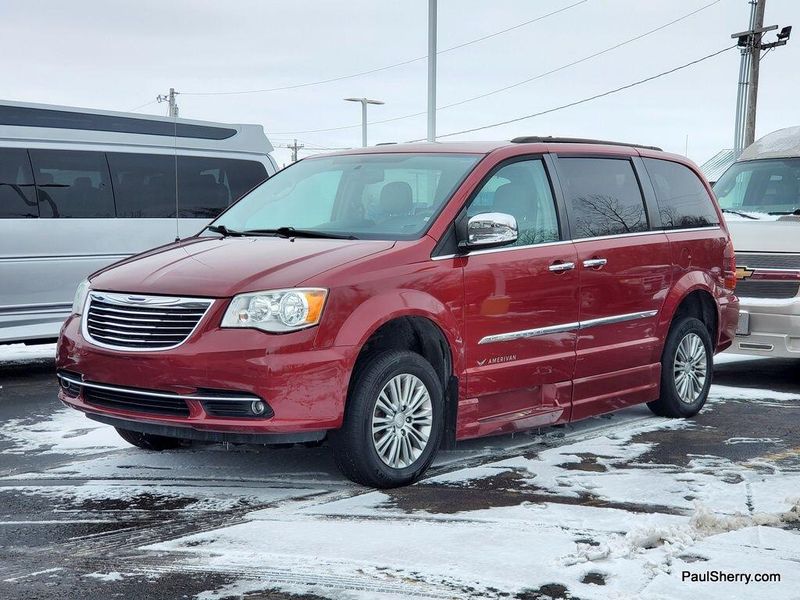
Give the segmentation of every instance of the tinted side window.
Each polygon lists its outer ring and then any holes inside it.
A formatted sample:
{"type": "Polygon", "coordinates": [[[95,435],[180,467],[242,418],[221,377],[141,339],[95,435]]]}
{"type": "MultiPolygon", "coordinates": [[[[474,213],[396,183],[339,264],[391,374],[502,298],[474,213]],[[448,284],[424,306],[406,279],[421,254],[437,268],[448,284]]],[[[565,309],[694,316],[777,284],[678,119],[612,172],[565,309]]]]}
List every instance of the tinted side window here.
{"type": "Polygon", "coordinates": [[[135,218],[175,218],[175,156],[123,153],[108,153],[107,155],[113,181],[118,217],[135,218]]]}
{"type": "Polygon", "coordinates": [[[654,186],[663,229],[701,227],[719,225],[719,220],[708,193],[696,174],[684,165],[668,161],[644,158],[644,163],[654,186]]]}
{"type": "Polygon", "coordinates": [[[580,238],[613,235],[645,231],[649,228],[640,188],[630,161],[618,159],[586,158],[573,158],[559,157],[558,161],[560,178],[565,189],[565,193],[570,212],[573,237],[580,238]]]}
{"type": "Polygon", "coordinates": [[[0,149],[0,218],[26,218],[39,216],[34,187],[34,182],[27,151],[23,149],[0,149]]]}
{"type": "Polygon", "coordinates": [[[522,246],[556,241],[560,239],[557,215],[548,178],[541,160],[526,160],[508,164],[499,169],[483,186],[467,208],[468,218],[486,212],[498,212],[513,215],[517,221],[519,235],[515,245],[522,246]]]}
{"type": "Polygon", "coordinates": [[[115,217],[114,201],[105,154],[100,152],[50,150],[30,150],[34,173],[41,217],[68,218],[92,218],[115,217]]]}
{"type": "Polygon", "coordinates": [[[266,171],[263,165],[254,161],[243,161],[230,159],[178,156],[178,186],[180,210],[180,217],[210,219],[215,217],[247,191],[259,183],[266,179],[266,171]]]}
{"type": "MultiPolygon", "coordinates": [[[[263,164],[253,161],[199,157],[178,156],[177,161],[180,216],[186,218],[212,218],[254,186],[266,179],[267,174],[263,164]]],[[[176,159],[174,155],[137,154],[129,153],[108,153],[108,159],[112,175],[117,206],[117,216],[131,218],[174,218],[176,206],[176,159]]]]}

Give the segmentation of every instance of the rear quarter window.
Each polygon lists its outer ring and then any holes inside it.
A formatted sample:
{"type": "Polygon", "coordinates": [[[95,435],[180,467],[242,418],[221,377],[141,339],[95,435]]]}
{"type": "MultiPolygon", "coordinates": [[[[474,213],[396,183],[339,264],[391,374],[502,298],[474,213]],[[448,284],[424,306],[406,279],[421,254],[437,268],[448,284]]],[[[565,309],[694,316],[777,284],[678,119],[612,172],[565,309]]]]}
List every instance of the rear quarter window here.
{"type": "Polygon", "coordinates": [[[663,230],[715,226],[719,224],[719,219],[711,199],[702,182],[692,170],[682,164],[664,160],[645,158],[643,160],[655,190],[661,223],[663,230]]]}

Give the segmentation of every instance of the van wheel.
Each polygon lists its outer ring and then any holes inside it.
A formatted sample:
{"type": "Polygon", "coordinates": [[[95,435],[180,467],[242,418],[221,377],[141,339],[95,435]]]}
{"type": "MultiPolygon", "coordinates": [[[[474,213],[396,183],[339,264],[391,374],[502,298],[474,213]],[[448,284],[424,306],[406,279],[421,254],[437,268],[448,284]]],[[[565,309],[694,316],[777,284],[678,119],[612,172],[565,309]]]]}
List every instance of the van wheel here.
{"type": "Polygon", "coordinates": [[[662,357],[660,398],[647,404],[655,415],[667,417],[690,417],[696,415],[705,403],[710,389],[713,369],[713,355],[711,338],[704,322],[692,317],[686,317],[673,324],[666,341],[662,357]]]}
{"type": "Polygon", "coordinates": [[[116,428],[117,433],[127,442],[139,448],[152,451],[159,451],[178,448],[182,446],[183,442],[181,439],[138,432],[120,428],[116,428]]]}
{"type": "Polygon", "coordinates": [[[356,373],[349,394],[342,428],[332,433],[331,440],[337,465],[346,477],[360,484],[381,488],[395,487],[409,484],[418,479],[430,465],[439,446],[443,428],[443,391],[440,379],[431,365],[418,354],[407,351],[387,351],[366,359],[366,363],[356,373]]]}

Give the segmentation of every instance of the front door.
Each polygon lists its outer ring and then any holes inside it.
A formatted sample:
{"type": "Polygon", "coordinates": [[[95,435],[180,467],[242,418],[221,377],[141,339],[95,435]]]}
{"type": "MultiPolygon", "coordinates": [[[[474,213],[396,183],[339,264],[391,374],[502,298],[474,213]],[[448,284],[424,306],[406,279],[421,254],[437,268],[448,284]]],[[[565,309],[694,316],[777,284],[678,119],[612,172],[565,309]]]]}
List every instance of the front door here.
{"type": "Polygon", "coordinates": [[[562,238],[552,189],[543,161],[537,157],[507,163],[499,167],[485,182],[466,210],[469,217],[490,211],[513,215],[518,223],[519,238],[513,246],[470,252],[464,259],[466,378],[466,397],[459,407],[459,437],[470,437],[526,428],[568,420],[578,315],[577,302],[578,281],[575,246],[562,238]]]}
{"type": "Polygon", "coordinates": [[[631,162],[628,158],[558,157],[557,162],[577,255],[580,283],[579,321],[572,418],[577,419],[657,398],[660,372],[659,359],[660,340],[656,335],[657,317],[670,286],[672,273],[672,258],[669,244],[664,232],[651,230],[639,182],[631,162]]]}

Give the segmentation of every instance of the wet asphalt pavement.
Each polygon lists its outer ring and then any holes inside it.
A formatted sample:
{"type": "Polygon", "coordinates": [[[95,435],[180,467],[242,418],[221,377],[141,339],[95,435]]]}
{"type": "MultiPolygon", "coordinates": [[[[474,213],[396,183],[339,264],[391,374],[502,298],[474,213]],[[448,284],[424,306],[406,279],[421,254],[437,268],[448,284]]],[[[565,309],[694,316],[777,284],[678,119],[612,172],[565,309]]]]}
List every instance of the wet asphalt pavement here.
{"type": "MultiPolygon", "coordinates": [[[[336,470],[326,448],[265,448],[193,446],[186,450],[155,455],[127,447],[98,432],[97,424],[68,415],[57,401],[52,359],[43,359],[0,366],[0,598],[82,598],[86,600],[117,598],[191,598],[203,592],[214,598],[241,597],[253,600],[337,597],[349,590],[347,581],[329,583],[334,592],[322,596],[292,588],[313,583],[325,589],[326,581],[310,582],[288,576],[261,575],[262,587],[243,596],[225,590],[243,576],[243,569],[188,567],[169,552],[146,550],[142,547],[239,524],[252,511],[270,509],[287,513],[356,497],[369,492],[343,479],[336,470]],[[65,421],[56,423],[58,442],[51,446],[37,425],[63,412],[65,421]]],[[[691,456],[711,456],[738,464],[755,461],[766,469],[800,470],[800,400],[777,403],[753,401],[759,389],[800,395],[799,360],[727,360],[715,369],[715,386],[721,386],[714,408],[698,415],[695,428],[644,430],[632,439],[652,446],[631,466],[666,465],[678,470],[688,467],[691,456]],[[729,388],[750,391],[741,398],[734,392],[726,399],[729,388]]],[[[613,508],[638,513],[681,514],[683,509],[652,502],[620,502],[592,492],[561,496],[539,489],[512,469],[483,478],[469,487],[426,480],[423,484],[387,492],[385,503],[397,514],[431,513],[441,515],[543,502],[613,508]]],[[[510,457],[534,457],[542,449],[608,432],[655,419],[641,406],[613,416],[593,419],[578,425],[466,443],[439,458],[430,476],[460,472],[510,457]]],[[[563,466],[578,473],[601,473],[608,468],[590,452],[563,466]]],[[[516,593],[516,598],[568,598],[569,593],[557,585],[516,593]]],[[[467,597],[469,590],[447,594],[439,590],[424,597],[467,597]]],[[[589,573],[587,582],[602,585],[603,575],[589,573]]]]}

